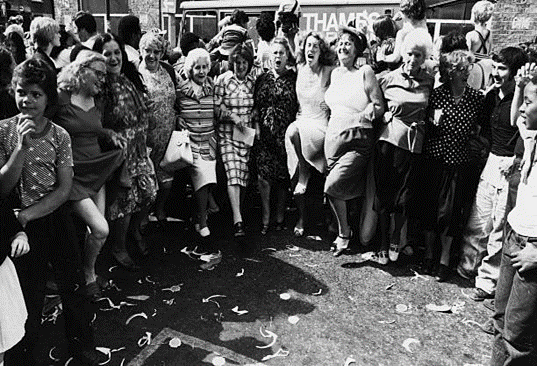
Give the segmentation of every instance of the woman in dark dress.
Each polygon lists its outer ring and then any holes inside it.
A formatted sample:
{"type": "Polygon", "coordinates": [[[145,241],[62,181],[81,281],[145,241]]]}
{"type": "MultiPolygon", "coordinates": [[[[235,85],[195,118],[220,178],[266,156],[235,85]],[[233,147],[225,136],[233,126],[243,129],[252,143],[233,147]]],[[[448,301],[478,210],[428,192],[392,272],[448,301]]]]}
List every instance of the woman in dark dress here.
{"type": "Polygon", "coordinates": [[[121,179],[111,181],[107,192],[107,217],[111,222],[111,233],[115,247],[112,252],[118,263],[128,269],[139,269],[126,251],[126,236],[130,233],[142,253],[147,255],[147,248],[140,232],[140,223],[147,215],[150,205],[155,201],[157,189],[157,183],[153,164],[150,160],[147,148],[147,137],[154,121],[150,116],[146,98],[144,94],[145,88],[135,66],[128,61],[122,42],[111,34],[107,33],[99,36],[94,45],[93,49],[106,57],[107,74],[103,93],[104,109],[103,126],[113,130],[126,141],[125,166],[122,170],[121,179]]]}
{"type": "Polygon", "coordinates": [[[430,134],[426,137],[423,148],[423,162],[421,163],[420,186],[421,197],[418,215],[426,233],[425,269],[429,273],[433,273],[436,262],[440,260],[436,277],[438,281],[445,281],[449,274],[449,263],[452,238],[463,230],[463,207],[465,202],[472,201],[474,191],[471,187],[471,170],[468,143],[470,137],[477,129],[482,117],[484,97],[480,92],[468,86],[467,82],[473,57],[468,51],[459,50],[440,56],[440,73],[443,84],[435,89],[429,99],[429,118],[432,122],[430,134]],[[435,238],[438,234],[442,247],[440,254],[434,249],[435,238]]]}
{"type": "Polygon", "coordinates": [[[283,227],[285,202],[285,194],[290,182],[287,166],[287,156],[285,146],[285,134],[288,127],[295,119],[298,111],[298,102],[296,94],[296,71],[286,68],[291,57],[291,51],[287,40],[283,38],[275,38],[271,47],[272,69],[262,74],[257,80],[254,93],[254,109],[257,113],[257,131],[258,141],[254,148],[258,172],[258,181],[262,202],[262,228],[261,232],[264,236],[269,229],[270,211],[270,195],[272,187],[276,188],[277,200],[276,229],[280,231],[283,227]]]}
{"type": "Polygon", "coordinates": [[[59,96],[59,109],[55,117],[55,122],[66,129],[71,136],[74,165],[74,174],[70,197],[74,211],[89,227],[91,232],[86,238],[83,250],[83,267],[85,278],[87,295],[93,299],[99,299],[100,291],[95,272],[95,263],[98,255],[108,235],[109,229],[105,216],[105,183],[118,167],[124,159],[122,147],[125,148],[125,140],[120,138],[113,130],[102,128],[102,114],[95,102],[95,98],[101,91],[106,73],[105,57],[94,52],[89,54],[81,55],[80,59],[70,64],[63,69],[58,78],[59,96]],[[105,138],[116,148],[102,153],[98,138],[105,138]]]}

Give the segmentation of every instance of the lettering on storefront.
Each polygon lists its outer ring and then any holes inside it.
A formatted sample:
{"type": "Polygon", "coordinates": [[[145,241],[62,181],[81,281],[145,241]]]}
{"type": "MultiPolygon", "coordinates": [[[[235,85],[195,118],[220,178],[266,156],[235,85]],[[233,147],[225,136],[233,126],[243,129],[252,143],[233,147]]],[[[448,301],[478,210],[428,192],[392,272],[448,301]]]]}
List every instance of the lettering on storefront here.
{"type": "Polygon", "coordinates": [[[356,25],[359,30],[367,30],[367,34],[372,31],[372,22],[381,15],[377,12],[369,12],[366,10],[359,12],[317,12],[303,13],[301,20],[301,29],[305,29],[306,32],[315,31],[323,34],[329,40],[336,38],[338,30],[341,25],[346,25],[351,21],[356,20],[356,25]]]}

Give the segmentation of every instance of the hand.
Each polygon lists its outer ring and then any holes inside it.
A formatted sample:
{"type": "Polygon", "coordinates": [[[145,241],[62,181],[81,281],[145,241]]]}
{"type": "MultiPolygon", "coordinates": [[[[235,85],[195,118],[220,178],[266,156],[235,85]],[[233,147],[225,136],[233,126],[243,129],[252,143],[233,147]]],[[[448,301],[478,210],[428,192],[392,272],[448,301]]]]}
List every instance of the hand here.
{"type": "Polygon", "coordinates": [[[242,131],[243,123],[242,118],[235,113],[232,113],[230,116],[231,119],[235,125],[237,125],[242,131]]]}
{"type": "Polygon", "coordinates": [[[113,130],[112,133],[110,135],[110,139],[113,145],[120,148],[121,149],[125,149],[127,145],[127,140],[125,137],[121,136],[115,132],[113,130]]]}
{"type": "Polygon", "coordinates": [[[11,257],[13,258],[17,258],[29,252],[30,248],[27,235],[23,232],[18,232],[12,242],[11,247],[11,257]]]}
{"type": "Polygon", "coordinates": [[[532,243],[527,243],[524,249],[520,250],[519,252],[515,253],[511,260],[511,263],[519,272],[523,272],[537,268],[537,247],[532,243]]]}
{"type": "Polygon", "coordinates": [[[26,116],[21,116],[17,123],[16,129],[18,137],[18,146],[27,146],[28,142],[29,134],[35,132],[35,124],[33,120],[26,116]]]}
{"type": "Polygon", "coordinates": [[[17,219],[23,228],[25,228],[28,222],[30,221],[26,214],[26,211],[24,210],[20,210],[22,211],[16,211],[15,214],[17,219]]]}
{"type": "Polygon", "coordinates": [[[534,74],[537,70],[537,65],[534,63],[527,63],[519,69],[516,76],[515,77],[516,86],[520,88],[524,88],[531,78],[532,74],[534,74]]]}

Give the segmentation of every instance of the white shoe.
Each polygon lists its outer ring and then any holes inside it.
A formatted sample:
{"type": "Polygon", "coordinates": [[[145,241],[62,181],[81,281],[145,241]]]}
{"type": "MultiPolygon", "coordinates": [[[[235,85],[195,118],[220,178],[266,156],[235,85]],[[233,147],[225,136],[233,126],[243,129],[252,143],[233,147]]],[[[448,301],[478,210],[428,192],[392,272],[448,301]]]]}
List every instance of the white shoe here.
{"type": "Polygon", "coordinates": [[[202,228],[201,229],[199,224],[195,224],[194,226],[196,231],[201,237],[206,237],[211,235],[209,228],[206,226],[202,228]]]}
{"type": "Polygon", "coordinates": [[[390,261],[394,262],[398,260],[400,250],[400,246],[397,244],[391,243],[389,247],[389,253],[388,251],[390,261]]]}

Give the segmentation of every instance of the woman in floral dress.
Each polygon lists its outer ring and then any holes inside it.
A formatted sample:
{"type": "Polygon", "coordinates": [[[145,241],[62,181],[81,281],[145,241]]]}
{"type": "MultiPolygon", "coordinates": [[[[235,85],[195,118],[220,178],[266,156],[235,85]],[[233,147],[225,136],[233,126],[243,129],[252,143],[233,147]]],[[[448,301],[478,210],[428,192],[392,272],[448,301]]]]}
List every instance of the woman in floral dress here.
{"type": "Polygon", "coordinates": [[[270,216],[270,195],[272,186],[276,188],[277,197],[276,230],[281,230],[283,227],[286,190],[290,183],[290,179],[287,167],[287,155],[285,147],[285,134],[288,127],[295,119],[298,109],[298,102],[296,94],[296,71],[287,68],[288,63],[292,57],[290,46],[285,38],[275,38],[271,47],[272,69],[262,74],[257,80],[254,95],[254,108],[258,111],[257,132],[259,140],[255,147],[255,153],[258,172],[259,189],[262,200],[262,228],[261,232],[264,236],[268,232],[270,216]]]}
{"type": "Polygon", "coordinates": [[[245,235],[240,208],[241,200],[241,187],[246,187],[249,177],[248,165],[250,157],[250,147],[242,141],[233,140],[233,132],[235,127],[241,130],[252,125],[253,94],[255,83],[255,76],[251,73],[254,57],[251,48],[242,44],[238,44],[229,56],[230,70],[219,76],[215,84],[215,106],[219,115],[218,134],[218,142],[220,155],[224,164],[227,178],[227,188],[233,214],[234,236],[239,237],[245,235]]]}
{"type": "Polygon", "coordinates": [[[140,77],[134,65],[128,61],[121,41],[111,34],[106,33],[100,36],[96,41],[93,49],[106,57],[107,74],[103,96],[104,106],[103,127],[112,129],[121,137],[126,140],[126,153],[125,166],[118,180],[111,182],[108,192],[107,203],[107,217],[111,224],[111,233],[115,247],[112,252],[116,260],[123,266],[129,269],[138,269],[126,250],[127,233],[131,233],[143,254],[147,251],[140,232],[140,224],[156,197],[157,185],[154,168],[149,158],[147,148],[147,138],[149,130],[150,117],[140,77]]]}
{"type": "Polygon", "coordinates": [[[160,61],[164,51],[164,41],[157,33],[149,32],[144,35],[140,41],[140,53],[142,57],[142,61],[139,66],[139,71],[142,76],[151,101],[150,111],[156,122],[155,127],[150,133],[148,137],[151,142],[152,148],[150,156],[154,164],[159,187],[157,198],[155,205],[155,214],[159,222],[165,221],[166,217],[164,211],[164,206],[169,195],[173,181],[173,174],[166,171],[160,167],[160,163],[165,154],[170,137],[176,126],[176,113],[174,108],[176,100],[175,83],[175,74],[172,67],[160,61]]]}

